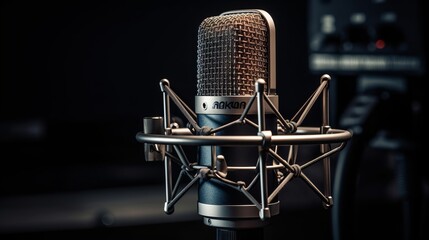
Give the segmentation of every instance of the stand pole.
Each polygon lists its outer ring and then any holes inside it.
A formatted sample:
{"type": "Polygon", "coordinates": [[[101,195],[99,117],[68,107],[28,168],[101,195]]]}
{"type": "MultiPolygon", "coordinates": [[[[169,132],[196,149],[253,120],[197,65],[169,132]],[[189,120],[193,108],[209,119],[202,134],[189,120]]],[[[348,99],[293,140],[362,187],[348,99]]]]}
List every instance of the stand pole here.
{"type": "Polygon", "coordinates": [[[239,229],[235,229],[217,228],[216,231],[216,240],[263,240],[264,238],[264,228],[260,227],[262,228],[239,229]]]}

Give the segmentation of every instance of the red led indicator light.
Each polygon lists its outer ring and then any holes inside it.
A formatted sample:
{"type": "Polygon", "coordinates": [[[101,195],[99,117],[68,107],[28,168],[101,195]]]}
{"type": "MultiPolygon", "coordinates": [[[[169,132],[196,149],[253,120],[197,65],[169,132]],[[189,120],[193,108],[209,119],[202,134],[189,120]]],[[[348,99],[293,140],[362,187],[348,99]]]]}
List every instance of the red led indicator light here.
{"type": "Polygon", "coordinates": [[[378,39],[375,43],[376,48],[379,49],[383,49],[385,46],[385,41],[381,39],[378,39]]]}

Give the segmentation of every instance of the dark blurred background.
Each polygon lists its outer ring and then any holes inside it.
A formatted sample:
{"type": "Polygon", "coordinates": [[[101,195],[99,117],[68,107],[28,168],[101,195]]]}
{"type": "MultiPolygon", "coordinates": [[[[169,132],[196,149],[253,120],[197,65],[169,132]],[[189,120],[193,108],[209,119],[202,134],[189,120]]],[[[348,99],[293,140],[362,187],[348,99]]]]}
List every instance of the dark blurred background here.
{"type": "MultiPolygon", "coordinates": [[[[335,128],[347,128],[354,132],[353,143],[340,157],[332,159],[333,177],[345,223],[350,223],[347,233],[358,238],[370,235],[395,239],[428,239],[428,177],[423,149],[425,130],[423,116],[425,109],[423,84],[428,78],[427,14],[429,5],[423,0],[404,1],[394,0],[340,1],[336,0],[278,1],[217,1],[201,3],[127,0],[118,1],[1,1],[0,6],[1,16],[0,49],[0,238],[5,239],[29,238],[56,239],[94,238],[113,239],[144,239],[170,236],[215,239],[214,229],[204,225],[197,213],[195,188],[177,204],[174,215],[167,215],[163,212],[164,196],[164,175],[162,162],[145,162],[143,147],[134,137],[142,128],[142,117],[162,115],[162,97],[158,82],[163,78],[169,79],[171,86],[181,98],[192,106],[196,90],[197,29],[203,19],[231,10],[255,8],[267,11],[275,21],[277,48],[277,92],[280,98],[280,110],[286,118],[291,118],[319,84],[319,77],[325,73],[331,74],[331,125],[335,128]]],[[[319,199],[301,182],[297,181],[281,193],[281,211],[266,231],[268,237],[335,238],[337,229],[330,210],[324,209],[319,199]]],[[[307,125],[320,124],[320,120],[315,113],[306,120],[307,125]]],[[[314,169],[316,178],[321,169],[314,169]]]]}

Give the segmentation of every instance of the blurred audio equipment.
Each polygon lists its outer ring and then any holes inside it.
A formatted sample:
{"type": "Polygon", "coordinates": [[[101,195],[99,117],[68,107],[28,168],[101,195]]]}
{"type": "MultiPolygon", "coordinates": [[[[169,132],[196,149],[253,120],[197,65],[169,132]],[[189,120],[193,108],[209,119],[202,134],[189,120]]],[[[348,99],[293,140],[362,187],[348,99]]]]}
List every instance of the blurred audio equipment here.
{"type": "MultiPolygon", "coordinates": [[[[401,182],[396,190],[403,200],[403,207],[397,214],[404,215],[400,230],[394,229],[402,234],[403,239],[416,239],[419,226],[419,174],[416,170],[417,151],[421,147],[417,136],[421,135],[422,101],[422,79],[426,73],[426,56],[424,47],[421,2],[417,0],[407,1],[374,0],[356,1],[328,0],[310,0],[308,7],[308,60],[310,71],[316,75],[326,72],[335,73],[336,78],[331,86],[332,98],[331,119],[334,124],[353,132],[353,139],[339,155],[333,182],[333,195],[336,200],[332,213],[332,227],[334,240],[356,238],[356,226],[366,224],[358,222],[356,209],[358,203],[357,199],[358,182],[376,166],[381,166],[390,158],[397,159],[395,173],[397,180],[401,182]],[[365,162],[372,165],[369,169],[360,166],[365,162]]],[[[386,231],[377,228],[379,236],[384,236],[386,231]]],[[[388,187],[384,186],[378,190],[378,194],[388,187]]]]}

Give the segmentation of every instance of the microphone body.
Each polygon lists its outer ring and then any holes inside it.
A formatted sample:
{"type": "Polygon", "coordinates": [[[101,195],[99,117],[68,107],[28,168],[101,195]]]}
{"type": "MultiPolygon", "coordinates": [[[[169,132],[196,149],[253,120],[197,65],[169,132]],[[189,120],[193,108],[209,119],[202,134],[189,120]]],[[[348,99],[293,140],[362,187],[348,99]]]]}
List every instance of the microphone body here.
{"type": "MultiPolygon", "coordinates": [[[[197,86],[198,90],[195,99],[195,109],[198,125],[215,129],[239,119],[246,107],[250,107],[246,120],[257,123],[257,111],[256,104],[248,106],[254,93],[256,79],[270,80],[270,63],[269,28],[267,22],[259,12],[244,12],[246,11],[206,18],[201,24],[198,31],[197,86]]],[[[266,225],[260,219],[259,214],[253,203],[236,188],[225,186],[215,178],[202,178],[199,183],[198,196],[198,213],[204,217],[204,222],[209,226],[232,228],[252,228],[266,225]]],[[[213,163],[220,155],[228,167],[239,167],[256,166],[258,159],[258,148],[254,146],[214,146],[199,146],[197,161],[199,165],[210,167],[217,164],[213,163]]],[[[218,136],[225,135],[258,135],[258,127],[247,124],[238,124],[224,129],[214,134],[218,136]]],[[[258,169],[254,168],[242,171],[228,170],[228,179],[235,181],[241,181],[247,186],[254,179],[258,169]]],[[[273,113],[268,112],[265,116],[265,129],[277,134],[277,119],[273,113]]],[[[267,176],[268,190],[271,191],[276,185],[276,176],[270,171],[267,176]]],[[[261,189],[257,183],[249,191],[260,203],[261,189]]],[[[274,201],[270,206],[272,214],[278,214],[278,202],[274,201]]],[[[278,99],[275,93],[268,96],[278,106],[278,99]]]]}

